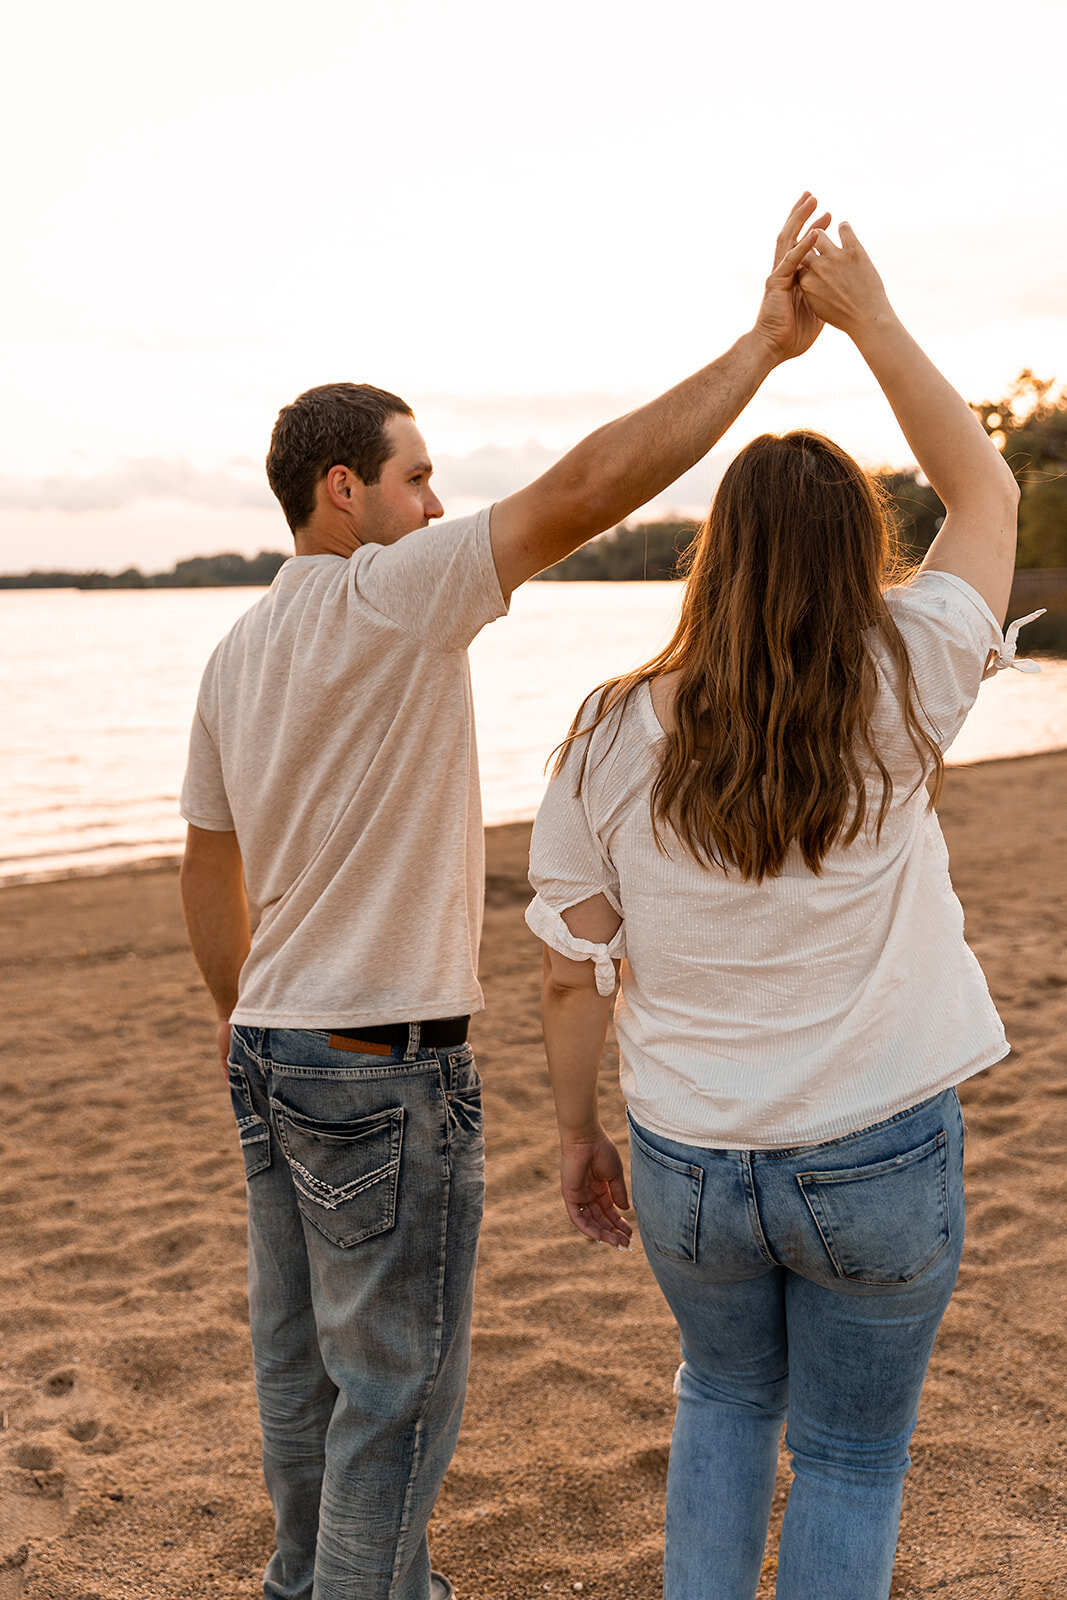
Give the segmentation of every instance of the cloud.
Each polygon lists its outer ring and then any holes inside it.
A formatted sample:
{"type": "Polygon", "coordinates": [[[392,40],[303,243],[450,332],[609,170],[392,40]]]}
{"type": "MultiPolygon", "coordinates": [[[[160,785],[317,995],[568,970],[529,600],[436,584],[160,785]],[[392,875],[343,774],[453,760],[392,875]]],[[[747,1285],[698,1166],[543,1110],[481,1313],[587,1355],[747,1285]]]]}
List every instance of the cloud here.
{"type": "Polygon", "coordinates": [[[92,472],[53,473],[36,477],[0,475],[0,510],[87,512],[116,511],[141,502],[177,501],[218,508],[260,509],[274,505],[261,465],[238,457],[211,469],[198,468],[182,458],[123,458],[117,465],[92,472]]]}
{"type": "MultiPolygon", "coordinates": [[[[82,513],[115,512],[138,506],[147,510],[154,503],[182,503],[219,510],[276,510],[261,464],[237,457],[210,468],[199,467],[182,458],[123,458],[118,464],[88,471],[82,463],[76,471],[32,476],[0,475],[0,511],[82,513]]],[[[470,506],[487,504],[513,493],[542,474],[559,458],[560,450],[533,438],[518,446],[488,444],[464,454],[435,455],[435,484],[450,511],[457,501],[470,506]]],[[[651,504],[656,512],[702,513],[729,457],[715,454],[690,471],[651,504]]]]}
{"type": "MultiPolygon", "coordinates": [[[[267,509],[276,507],[262,465],[239,457],[205,470],[181,458],[123,458],[117,465],[88,470],[80,463],[77,470],[33,476],[0,475],[0,511],[59,511],[73,513],[116,511],[151,502],[182,502],[219,509],[267,509]]],[[[514,491],[549,467],[560,453],[533,440],[517,449],[487,445],[466,455],[437,456],[437,480],[445,493],[489,501],[514,491]]]]}
{"type": "Polygon", "coordinates": [[[541,474],[558,459],[559,453],[535,439],[516,447],[486,445],[464,455],[445,455],[435,452],[435,485],[444,496],[461,496],[489,502],[512,493],[541,474]]]}

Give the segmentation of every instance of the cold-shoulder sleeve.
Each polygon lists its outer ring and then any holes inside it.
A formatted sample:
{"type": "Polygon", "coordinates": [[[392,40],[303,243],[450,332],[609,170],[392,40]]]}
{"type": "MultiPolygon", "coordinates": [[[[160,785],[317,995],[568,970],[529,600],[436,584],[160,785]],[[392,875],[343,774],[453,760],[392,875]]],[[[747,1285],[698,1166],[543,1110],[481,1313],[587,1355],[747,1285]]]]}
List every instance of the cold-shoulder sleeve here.
{"type": "Polygon", "coordinates": [[[618,875],[593,826],[583,795],[576,792],[578,763],[573,745],[571,757],[549,785],[534,825],[531,849],[530,880],[536,896],[526,912],[527,924],[539,939],[570,960],[593,960],[599,993],[611,994],[615,981],[614,961],[625,956],[625,922],[608,943],[595,943],[574,937],[563,920],[562,912],[602,894],[621,917],[618,875]]]}

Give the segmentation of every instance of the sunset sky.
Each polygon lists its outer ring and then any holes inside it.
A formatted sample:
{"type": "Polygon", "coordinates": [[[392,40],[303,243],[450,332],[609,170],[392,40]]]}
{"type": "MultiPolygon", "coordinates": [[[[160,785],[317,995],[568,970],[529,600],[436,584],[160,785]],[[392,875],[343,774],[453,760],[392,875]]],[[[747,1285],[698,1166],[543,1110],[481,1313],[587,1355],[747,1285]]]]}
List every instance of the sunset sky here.
{"type": "MultiPolygon", "coordinates": [[[[585,432],[710,360],[751,323],[781,217],[804,187],[860,233],[906,322],[968,399],[999,395],[1022,366],[1067,380],[1067,187],[1062,115],[1067,12],[1058,0],[1037,0],[1020,15],[983,3],[740,5],[543,0],[528,9],[480,0],[303,1],[195,0],[167,9],[132,0],[37,0],[0,20],[0,121],[5,149],[4,357],[0,404],[0,568],[166,566],[185,555],[286,546],[287,531],[264,483],[262,459],[277,408],[307,385],[345,377],[394,388],[413,404],[437,465],[435,484],[449,511],[464,511],[519,486],[585,432]]],[[[727,454],[759,429],[816,425],[873,465],[908,459],[896,425],[848,342],[829,330],[809,357],[777,372],[712,462],[653,508],[698,508],[727,454]]]]}

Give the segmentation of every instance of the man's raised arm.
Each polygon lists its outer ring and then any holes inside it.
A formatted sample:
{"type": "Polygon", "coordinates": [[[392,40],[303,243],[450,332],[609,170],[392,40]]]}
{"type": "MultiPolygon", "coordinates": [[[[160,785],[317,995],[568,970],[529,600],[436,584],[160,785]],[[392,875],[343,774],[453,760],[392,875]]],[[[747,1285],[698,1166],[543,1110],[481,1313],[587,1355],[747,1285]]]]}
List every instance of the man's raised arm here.
{"type": "Polygon", "coordinates": [[[596,534],[610,528],[657,495],[703,457],[739,415],[770,372],[783,361],[805,352],[823,326],[796,286],[796,270],[813,243],[813,229],[826,226],[830,218],[825,213],[798,239],[817,202],[807,193],[795,205],[778,238],[775,260],[755,325],[721,357],[648,404],[596,430],[533,483],[493,506],[490,535],[499,579],[505,596],[529,577],[560,560],[596,534]]]}

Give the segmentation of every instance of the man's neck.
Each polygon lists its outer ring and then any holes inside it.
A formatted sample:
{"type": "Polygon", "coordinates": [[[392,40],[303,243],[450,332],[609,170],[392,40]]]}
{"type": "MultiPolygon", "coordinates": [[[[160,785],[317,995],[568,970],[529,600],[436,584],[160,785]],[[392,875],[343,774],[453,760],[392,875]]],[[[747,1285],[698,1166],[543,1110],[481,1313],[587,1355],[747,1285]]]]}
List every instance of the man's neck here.
{"type": "Polygon", "coordinates": [[[314,514],[311,519],[294,532],[295,555],[300,556],[329,554],[349,558],[362,543],[351,528],[351,524],[343,520],[314,514]]]}

